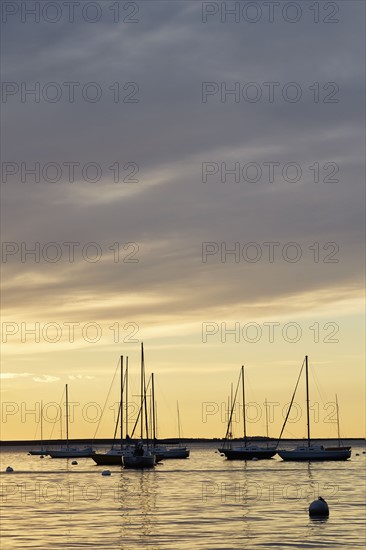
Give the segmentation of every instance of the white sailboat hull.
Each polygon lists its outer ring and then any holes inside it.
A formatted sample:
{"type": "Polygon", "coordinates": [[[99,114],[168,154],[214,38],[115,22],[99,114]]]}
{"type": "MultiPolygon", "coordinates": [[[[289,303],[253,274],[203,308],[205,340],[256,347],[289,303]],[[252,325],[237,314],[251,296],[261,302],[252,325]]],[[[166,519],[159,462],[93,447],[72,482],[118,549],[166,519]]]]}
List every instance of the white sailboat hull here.
{"type": "Polygon", "coordinates": [[[178,448],[170,447],[156,447],[154,448],[154,452],[159,460],[168,459],[182,459],[189,458],[190,450],[185,447],[176,447],[178,448]]]}
{"type": "Polygon", "coordinates": [[[92,457],[95,452],[91,447],[83,449],[72,448],[68,448],[56,450],[49,451],[48,454],[51,458],[69,458],[88,457],[92,457]]]}
{"type": "Polygon", "coordinates": [[[346,448],[341,449],[333,448],[328,449],[323,447],[301,447],[296,449],[290,450],[278,450],[277,453],[283,460],[288,461],[320,461],[343,460],[348,460],[351,456],[351,450],[346,448]]]}

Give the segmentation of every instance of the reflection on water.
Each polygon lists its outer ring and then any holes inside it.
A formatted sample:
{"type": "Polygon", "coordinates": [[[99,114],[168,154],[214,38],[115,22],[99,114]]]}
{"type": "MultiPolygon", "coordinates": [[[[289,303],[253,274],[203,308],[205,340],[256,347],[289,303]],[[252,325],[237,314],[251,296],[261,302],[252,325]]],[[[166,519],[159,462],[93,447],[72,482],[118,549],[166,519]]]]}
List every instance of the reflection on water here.
{"type": "Polygon", "coordinates": [[[304,548],[355,549],[364,547],[363,474],[366,456],[361,447],[356,451],[361,454],[344,463],[295,463],[283,462],[277,458],[266,461],[227,461],[216,453],[214,444],[192,445],[191,459],[179,461],[167,461],[154,469],[145,471],[123,470],[120,466],[110,467],[112,473],[110,477],[101,476],[101,470],[89,459],[78,459],[78,465],[72,465],[70,460],[39,459],[18,451],[4,451],[1,468],[2,500],[2,550],[25,549],[73,549],[77,548],[134,550],[139,549],[168,550],[235,549],[291,549],[304,548]],[[319,520],[310,519],[308,512],[309,504],[320,495],[326,499],[330,508],[330,517],[319,520]],[[14,469],[13,473],[5,475],[4,470],[10,464],[14,469]]]}
{"type": "Polygon", "coordinates": [[[311,522],[320,523],[324,523],[328,521],[329,517],[312,517],[310,518],[311,522]]]}
{"type": "Polygon", "coordinates": [[[157,481],[154,469],[153,470],[121,472],[118,485],[115,492],[115,501],[119,504],[120,516],[120,548],[124,548],[125,541],[132,538],[140,542],[142,548],[145,540],[149,540],[156,535],[156,531],[154,527],[154,518],[156,514],[157,494],[157,481]]]}

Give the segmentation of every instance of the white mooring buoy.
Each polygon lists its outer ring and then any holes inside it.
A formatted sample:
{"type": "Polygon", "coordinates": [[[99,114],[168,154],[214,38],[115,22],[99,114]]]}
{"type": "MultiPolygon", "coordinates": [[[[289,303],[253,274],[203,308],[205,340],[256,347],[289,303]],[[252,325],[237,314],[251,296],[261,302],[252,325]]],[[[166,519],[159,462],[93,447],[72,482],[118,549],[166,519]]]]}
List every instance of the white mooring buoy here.
{"type": "Polygon", "coordinates": [[[111,474],[110,470],[104,470],[101,475],[104,476],[110,476],[111,474]]]}
{"type": "Polygon", "coordinates": [[[6,469],[6,472],[9,473],[13,472],[14,471],[12,467],[8,466],[6,469]]]}
{"type": "Polygon", "coordinates": [[[329,515],[329,508],[327,503],[320,495],[318,499],[314,501],[310,504],[309,509],[309,513],[310,517],[328,517],[329,515]]]}

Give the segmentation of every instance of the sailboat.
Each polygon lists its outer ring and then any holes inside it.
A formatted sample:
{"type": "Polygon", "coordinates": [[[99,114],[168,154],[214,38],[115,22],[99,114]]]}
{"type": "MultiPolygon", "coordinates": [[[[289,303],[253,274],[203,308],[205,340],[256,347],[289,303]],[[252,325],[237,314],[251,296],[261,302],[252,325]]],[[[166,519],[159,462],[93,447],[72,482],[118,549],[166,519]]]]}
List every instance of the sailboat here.
{"type": "Polygon", "coordinates": [[[337,430],[338,440],[338,445],[335,447],[326,447],[327,450],[351,450],[351,446],[347,446],[341,445],[340,429],[339,422],[339,410],[338,399],[337,394],[335,395],[336,413],[337,430]]]}
{"type": "Polygon", "coordinates": [[[130,469],[136,469],[153,468],[156,464],[156,458],[150,447],[148,425],[146,394],[145,368],[144,361],[144,350],[143,343],[141,343],[141,359],[140,382],[141,399],[140,404],[140,440],[136,443],[132,453],[128,453],[122,457],[124,467],[130,469]],[[146,436],[146,443],[144,446],[144,429],[146,436]]]}
{"type": "Polygon", "coordinates": [[[48,450],[44,449],[43,446],[43,403],[41,400],[40,409],[40,431],[41,449],[35,449],[29,450],[28,454],[31,455],[37,455],[44,456],[48,454],[48,450]]]}
{"type": "Polygon", "coordinates": [[[68,404],[68,383],[65,387],[66,395],[66,407],[65,411],[66,423],[66,446],[61,448],[61,449],[49,451],[48,454],[51,458],[67,458],[88,457],[92,456],[95,452],[91,447],[79,448],[71,447],[69,444],[69,429],[68,425],[69,421],[68,404]]]}
{"type": "Polygon", "coordinates": [[[115,430],[114,439],[116,439],[116,435],[119,424],[120,428],[120,446],[115,448],[113,444],[111,449],[105,453],[97,453],[93,454],[92,458],[96,463],[98,465],[122,465],[122,456],[131,452],[128,443],[124,447],[123,440],[123,409],[124,403],[123,401],[124,393],[126,393],[126,416],[125,420],[126,438],[127,440],[128,426],[128,356],[126,359],[126,364],[125,373],[123,373],[123,356],[121,356],[120,361],[120,401],[119,408],[115,430]]]}
{"type": "MultiPolygon", "coordinates": [[[[156,423],[155,416],[155,408],[153,404],[153,429],[154,451],[156,453],[156,457],[157,461],[168,459],[184,459],[189,458],[190,454],[190,450],[185,446],[181,446],[181,427],[178,400],[177,402],[177,410],[178,432],[178,436],[179,446],[168,447],[164,445],[160,445],[156,444],[156,438],[155,427],[156,423]]],[[[154,379],[152,374],[152,388],[154,388],[154,379]]],[[[154,396],[154,389],[153,394],[154,396]]],[[[154,397],[153,402],[154,404],[154,397]]]]}
{"type": "Polygon", "coordinates": [[[246,429],[246,412],[245,389],[244,366],[242,366],[235,394],[234,400],[233,400],[226,434],[224,446],[218,449],[221,454],[225,456],[229,460],[233,460],[238,459],[242,460],[259,459],[271,459],[277,452],[276,448],[267,446],[266,448],[253,444],[248,444],[246,429]],[[242,385],[243,417],[243,425],[244,433],[243,444],[233,447],[228,435],[231,434],[231,430],[232,420],[240,378],[242,385]]]}
{"type": "MultiPolygon", "coordinates": [[[[308,364],[308,356],[305,356],[306,393],[307,426],[307,443],[299,446],[292,450],[277,450],[278,454],[284,461],[308,461],[345,460],[351,457],[351,447],[325,447],[322,445],[311,443],[310,430],[309,395],[308,364]]],[[[281,432],[281,436],[289,414],[292,405],[290,405],[284,425],[281,432]]],[[[338,440],[340,444],[339,431],[339,419],[337,421],[338,425],[338,440]]],[[[296,383],[295,391],[291,403],[292,404],[297,387],[296,383]]],[[[338,402],[337,404],[337,418],[338,419],[338,402]]],[[[300,378],[303,366],[302,366],[299,377],[300,378]]]]}

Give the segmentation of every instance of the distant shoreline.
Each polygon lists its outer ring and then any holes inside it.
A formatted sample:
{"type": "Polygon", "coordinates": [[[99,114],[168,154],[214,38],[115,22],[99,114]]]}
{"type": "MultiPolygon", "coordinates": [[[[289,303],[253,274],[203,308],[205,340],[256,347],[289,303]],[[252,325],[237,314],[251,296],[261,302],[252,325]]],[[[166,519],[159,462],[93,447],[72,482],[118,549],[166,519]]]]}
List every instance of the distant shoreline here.
{"type": "MultiPolygon", "coordinates": [[[[48,446],[65,445],[67,441],[59,439],[61,440],[12,440],[0,441],[0,447],[19,446],[48,446]]],[[[223,442],[225,438],[182,438],[180,441],[175,438],[157,439],[159,443],[169,444],[190,443],[214,443],[223,442]]],[[[110,439],[70,439],[69,443],[73,445],[79,444],[92,445],[118,445],[119,440],[115,440],[108,438],[110,439]]],[[[257,442],[277,441],[277,438],[256,437],[247,438],[248,441],[257,442]]],[[[343,437],[342,441],[365,441],[365,437],[352,437],[354,438],[343,437]]],[[[331,438],[312,438],[312,441],[337,441],[336,437],[331,438]]],[[[299,439],[293,438],[282,438],[281,442],[292,441],[296,441],[303,442],[307,440],[303,438],[299,439]]],[[[230,441],[237,442],[243,441],[243,438],[235,438],[230,441]]],[[[137,441],[137,439],[131,441],[137,441]]]]}

